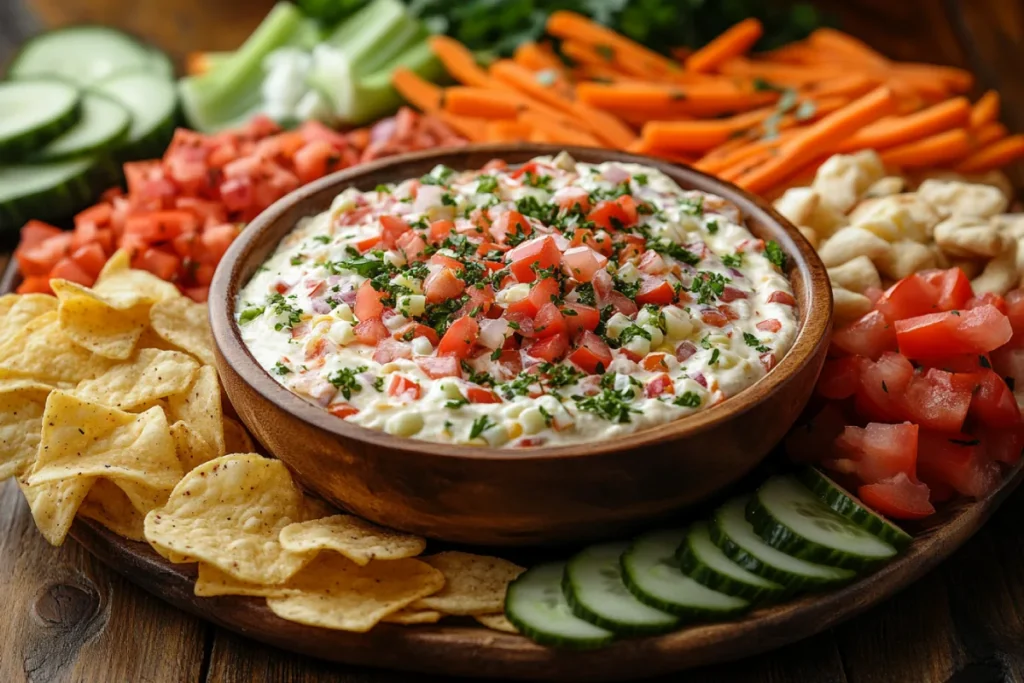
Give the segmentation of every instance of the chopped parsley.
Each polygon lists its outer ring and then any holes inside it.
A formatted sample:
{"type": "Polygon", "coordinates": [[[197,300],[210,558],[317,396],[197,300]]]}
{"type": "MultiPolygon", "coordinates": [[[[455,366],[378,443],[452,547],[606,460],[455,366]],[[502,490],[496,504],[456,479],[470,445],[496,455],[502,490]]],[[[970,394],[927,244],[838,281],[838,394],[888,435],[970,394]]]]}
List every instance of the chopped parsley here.
{"type": "Polygon", "coordinates": [[[708,220],[706,223],[706,228],[710,234],[714,235],[718,232],[719,226],[717,220],[708,220]]]}
{"type": "Polygon", "coordinates": [[[553,415],[545,409],[542,405],[538,405],[538,410],[544,419],[546,427],[551,427],[553,422],[553,415]]]}
{"type": "Polygon", "coordinates": [[[285,365],[279,361],[275,365],[272,371],[275,374],[282,376],[293,373],[293,371],[285,365]]]}
{"type": "Polygon", "coordinates": [[[760,353],[764,353],[770,351],[769,347],[763,345],[757,337],[750,333],[744,331],[743,336],[744,342],[749,346],[753,348],[760,353]]]}
{"type": "Polygon", "coordinates": [[[317,242],[325,245],[330,243],[331,239],[328,235],[315,235],[312,239],[317,242]]]}
{"type": "Polygon", "coordinates": [[[683,198],[680,203],[681,203],[682,214],[698,216],[703,215],[703,197],[697,197],[695,198],[683,198]]]}
{"type": "Polygon", "coordinates": [[[365,278],[372,278],[384,274],[388,271],[388,264],[385,263],[382,258],[376,258],[365,256],[360,256],[355,258],[334,262],[329,262],[324,264],[327,269],[334,274],[338,274],[338,271],[343,270],[354,272],[365,278]]]}
{"type": "Polygon", "coordinates": [[[540,369],[545,378],[544,383],[550,388],[554,389],[564,387],[573,384],[582,378],[587,374],[577,370],[573,366],[565,364],[557,365],[545,362],[540,365],[540,369]]]}
{"type": "Polygon", "coordinates": [[[633,282],[629,282],[614,275],[613,278],[615,289],[630,299],[634,299],[639,292],[641,284],[640,280],[633,282]]]}
{"type": "Polygon", "coordinates": [[[420,180],[421,184],[428,185],[443,185],[455,174],[455,170],[443,165],[438,165],[428,174],[421,176],[420,180]]]}
{"type": "Polygon", "coordinates": [[[714,348],[712,351],[711,357],[709,361],[709,365],[717,365],[719,361],[720,357],[720,351],[718,348],[714,348]]]}
{"type": "Polygon", "coordinates": [[[765,245],[765,255],[768,260],[781,270],[785,270],[787,262],[787,257],[777,242],[770,240],[765,245]]]}
{"type": "Polygon", "coordinates": [[[636,174],[632,176],[632,177],[635,182],[640,186],[646,186],[648,183],[648,176],[645,174],[636,174]]]}
{"type": "Polygon", "coordinates": [[[475,420],[472,425],[469,435],[469,439],[474,439],[481,436],[485,430],[497,425],[490,420],[488,415],[483,415],[475,420]]]}
{"type": "Polygon", "coordinates": [[[449,193],[443,193],[441,196],[441,204],[445,206],[456,206],[457,203],[454,197],[449,193]]]}
{"type": "Polygon", "coordinates": [[[592,306],[596,306],[596,295],[592,283],[586,282],[577,285],[574,291],[576,292],[578,301],[581,304],[592,306]]]}
{"type": "Polygon", "coordinates": [[[378,184],[375,188],[376,192],[389,194],[392,190],[388,184],[378,184]]]}
{"type": "Polygon", "coordinates": [[[499,186],[498,180],[495,176],[487,175],[482,175],[478,177],[477,193],[494,193],[498,190],[499,186]]]}
{"type": "Polygon", "coordinates": [[[721,296],[724,292],[725,285],[729,282],[728,278],[721,274],[708,271],[700,271],[691,284],[690,291],[697,294],[697,300],[698,304],[706,305],[711,303],[715,299],[721,296]]]}
{"type": "Polygon", "coordinates": [[[489,373],[483,372],[475,372],[472,367],[464,359],[461,363],[462,370],[466,373],[466,377],[467,381],[483,386],[492,386],[494,383],[494,379],[489,373]]]}
{"type": "Polygon", "coordinates": [[[524,178],[524,184],[532,187],[549,191],[551,190],[552,177],[548,175],[538,175],[531,171],[526,171],[524,178]]]}
{"type": "Polygon", "coordinates": [[[445,403],[445,407],[448,409],[459,410],[461,407],[470,403],[468,399],[461,396],[457,399],[450,400],[445,403]]]}
{"type": "Polygon", "coordinates": [[[700,406],[701,402],[700,395],[692,391],[687,391],[676,398],[673,402],[673,404],[681,407],[695,408],[700,406]]]}
{"type": "MultiPolygon", "coordinates": [[[[268,297],[267,304],[276,315],[285,316],[285,320],[275,324],[275,330],[279,331],[283,329],[291,329],[301,321],[301,310],[291,305],[282,294],[275,292],[268,297]]],[[[290,298],[294,298],[293,294],[290,298]]]]}
{"type": "Polygon", "coordinates": [[[710,335],[707,335],[700,340],[699,344],[702,348],[709,351],[712,347],[710,340],[710,335]]]}
{"type": "Polygon", "coordinates": [[[573,396],[579,410],[590,412],[607,421],[619,423],[631,423],[630,413],[639,413],[642,412],[632,407],[632,400],[635,396],[635,391],[631,388],[620,390],[605,388],[602,392],[596,395],[587,397],[581,396],[573,396]]]}
{"type": "Polygon", "coordinates": [[[721,257],[722,262],[725,266],[730,267],[737,268],[741,266],[743,261],[743,254],[738,252],[735,254],[726,254],[721,257]]]}
{"type": "Polygon", "coordinates": [[[377,392],[384,392],[383,384],[384,386],[384,377],[378,377],[374,380],[373,387],[377,392]]]}
{"type": "Polygon", "coordinates": [[[979,355],[979,363],[981,367],[990,369],[992,366],[988,359],[983,355],[979,355]]]}
{"type": "Polygon", "coordinates": [[[255,319],[264,313],[266,307],[249,307],[242,311],[239,318],[239,324],[245,324],[255,319]]]}
{"type": "Polygon", "coordinates": [[[290,264],[294,266],[299,266],[304,262],[305,258],[303,254],[299,254],[294,256],[290,259],[290,264]]]}
{"type": "Polygon", "coordinates": [[[516,201],[516,210],[525,216],[538,220],[546,225],[550,225],[554,220],[558,212],[559,208],[557,204],[543,204],[537,200],[535,196],[525,196],[516,201]]]}
{"type": "Polygon", "coordinates": [[[623,346],[636,337],[641,337],[649,341],[652,341],[652,335],[642,327],[636,324],[632,324],[621,331],[618,341],[623,346]]]}
{"type": "Polygon", "coordinates": [[[697,265],[701,260],[699,256],[676,243],[668,241],[649,239],[646,244],[646,248],[669,256],[683,263],[690,265],[697,265]]]}
{"type": "Polygon", "coordinates": [[[363,386],[357,381],[357,374],[368,370],[368,366],[360,366],[356,368],[343,368],[338,370],[328,377],[328,381],[337,388],[340,393],[347,399],[351,399],[352,394],[360,392],[363,386]]]}

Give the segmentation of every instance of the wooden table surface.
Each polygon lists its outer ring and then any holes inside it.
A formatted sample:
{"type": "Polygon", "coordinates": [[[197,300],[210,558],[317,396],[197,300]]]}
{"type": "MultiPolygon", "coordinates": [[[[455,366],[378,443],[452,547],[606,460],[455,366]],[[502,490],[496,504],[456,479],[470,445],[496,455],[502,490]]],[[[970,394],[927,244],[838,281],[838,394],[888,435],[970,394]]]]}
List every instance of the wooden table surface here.
{"type": "MultiPolygon", "coordinates": [[[[0,488],[0,682],[245,682],[434,683],[444,679],[332,665],[269,648],[176,611],[100,565],[72,541],[52,549],[36,532],[27,508],[13,481],[0,488]]],[[[1024,492],[1014,495],[984,529],[941,567],[899,595],[850,622],[795,645],[765,655],[662,679],[707,683],[1024,683],[1024,492]]],[[[1024,0],[832,0],[816,3],[838,15],[843,26],[893,57],[966,66],[978,75],[981,88],[996,88],[1003,94],[1005,123],[1015,131],[1024,130],[1024,78],[1020,68],[1024,34],[1024,0]]],[[[180,60],[189,50],[230,48],[246,35],[270,3],[266,0],[31,0],[0,0],[0,65],[11,55],[19,41],[39,27],[86,21],[116,24],[156,41],[180,60]]],[[[1014,173],[1018,189],[1024,176],[1014,173]]]]}

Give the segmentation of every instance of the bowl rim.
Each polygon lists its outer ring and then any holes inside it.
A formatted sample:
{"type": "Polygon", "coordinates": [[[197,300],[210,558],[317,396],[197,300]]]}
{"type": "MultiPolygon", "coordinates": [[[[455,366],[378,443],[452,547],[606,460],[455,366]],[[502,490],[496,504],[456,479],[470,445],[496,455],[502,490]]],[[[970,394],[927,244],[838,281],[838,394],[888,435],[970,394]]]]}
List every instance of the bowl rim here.
{"type": "MultiPolygon", "coordinates": [[[[689,167],[641,155],[607,149],[531,143],[527,144],[476,144],[397,155],[342,170],[301,187],[275,202],[249,223],[224,254],[210,286],[209,317],[218,355],[249,387],[267,401],[301,421],[337,437],[354,440],[383,449],[443,458],[530,461],[579,457],[619,452],[673,442],[709,431],[744,414],[769,399],[818,354],[821,345],[826,342],[832,323],[832,293],[825,267],[812,246],[801,233],[766,201],[732,184],[689,167]],[[643,164],[663,171],[684,189],[695,189],[722,197],[739,207],[746,223],[756,216],[757,221],[777,229],[783,251],[790,257],[787,279],[798,270],[804,285],[806,303],[826,299],[828,306],[807,305],[799,321],[795,340],[780,362],[764,377],[721,403],[688,416],[603,440],[589,440],[571,444],[520,449],[498,448],[430,441],[393,435],[340,419],[282,386],[257,362],[242,339],[234,317],[236,296],[253,273],[241,273],[241,261],[264,233],[280,231],[274,246],[296,225],[281,230],[277,224],[299,203],[321,194],[325,199],[313,215],[328,209],[332,198],[346,186],[358,186],[360,177],[436,158],[490,154],[494,157],[556,155],[563,150],[575,158],[600,156],[606,161],[643,164]]],[[[396,169],[396,182],[407,176],[396,169]]]]}

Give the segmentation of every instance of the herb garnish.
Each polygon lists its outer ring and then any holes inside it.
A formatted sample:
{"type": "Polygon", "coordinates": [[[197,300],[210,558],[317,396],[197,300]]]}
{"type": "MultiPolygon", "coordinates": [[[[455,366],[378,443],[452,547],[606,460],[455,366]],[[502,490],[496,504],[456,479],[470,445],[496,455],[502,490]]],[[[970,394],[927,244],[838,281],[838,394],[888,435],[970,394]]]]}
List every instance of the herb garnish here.
{"type": "Polygon", "coordinates": [[[351,399],[351,394],[361,392],[362,386],[357,380],[356,374],[368,371],[368,366],[360,366],[356,368],[343,368],[338,370],[328,377],[328,381],[337,388],[340,393],[347,399],[351,399]]]}
{"type": "Polygon", "coordinates": [[[777,242],[770,240],[765,245],[765,255],[768,260],[781,270],[786,270],[787,258],[777,242]]]}

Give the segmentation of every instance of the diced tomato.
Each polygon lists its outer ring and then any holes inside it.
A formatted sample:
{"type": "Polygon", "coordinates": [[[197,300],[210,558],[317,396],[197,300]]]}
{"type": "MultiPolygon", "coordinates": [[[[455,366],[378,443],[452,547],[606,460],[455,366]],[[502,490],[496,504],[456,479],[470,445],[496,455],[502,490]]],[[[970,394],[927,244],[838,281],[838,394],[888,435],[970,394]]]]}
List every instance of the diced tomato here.
{"type": "Polygon", "coordinates": [[[429,377],[433,379],[437,379],[445,377],[461,377],[461,372],[460,359],[455,356],[428,356],[415,358],[416,365],[429,377]]]}
{"type": "Polygon", "coordinates": [[[455,230],[455,225],[453,221],[446,219],[442,219],[431,222],[428,234],[430,242],[434,244],[439,244],[451,235],[455,230]]]}
{"type": "Polygon", "coordinates": [[[392,375],[387,392],[389,396],[396,397],[405,400],[419,400],[421,393],[421,386],[416,382],[396,373],[392,375]]]}
{"type": "Polygon", "coordinates": [[[419,234],[413,231],[409,231],[400,236],[396,241],[396,246],[405,257],[407,261],[412,262],[422,260],[427,244],[419,234]]]}
{"type": "Polygon", "coordinates": [[[219,224],[228,222],[227,210],[222,203],[218,202],[191,197],[180,197],[175,200],[175,208],[191,212],[204,226],[219,224]]]}
{"type": "Polygon", "coordinates": [[[959,309],[966,306],[973,295],[972,289],[969,280],[960,268],[952,268],[945,270],[933,270],[918,274],[921,278],[935,289],[936,297],[933,301],[938,311],[946,311],[959,309]]]}
{"type": "Polygon", "coordinates": [[[508,252],[506,256],[511,272],[519,282],[533,282],[537,277],[536,271],[558,266],[562,256],[553,237],[549,235],[530,240],[521,244],[508,252]]]}
{"type": "Polygon", "coordinates": [[[574,303],[568,303],[563,306],[561,310],[565,321],[568,334],[574,338],[580,331],[585,330],[594,331],[600,323],[600,312],[594,307],[582,304],[574,303]]]}
{"type": "Polygon", "coordinates": [[[439,337],[435,329],[426,325],[415,323],[410,323],[394,333],[393,338],[397,340],[409,341],[419,337],[425,337],[430,341],[432,346],[436,346],[439,341],[439,337]]]}
{"type": "Polygon", "coordinates": [[[907,475],[901,473],[892,478],[859,487],[858,495],[867,506],[882,515],[895,519],[922,519],[934,513],[935,509],[929,500],[930,492],[929,487],[921,482],[912,481],[907,475]]]}
{"type": "Polygon", "coordinates": [[[859,374],[862,361],[859,357],[850,356],[826,360],[816,386],[817,393],[826,398],[836,400],[844,399],[854,395],[860,385],[860,379],[859,374]]]}
{"type": "Polygon", "coordinates": [[[671,394],[675,391],[673,383],[669,375],[665,373],[661,373],[652,378],[644,387],[646,398],[655,398],[664,394],[671,394]]]}
{"type": "Polygon", "coordinates": [[[556,362],[562,358],[569,349],[569,341],[567,335],[562,333],[535,341],[523,348],[527,354],[535,358],[541,359],[550,362],[556,362]]]}
{"type": "Polygon", "coordinates": [[[211,283],[216,270],[214,266],[207,264],[198,264],[191,275],[196,284],[202,287],[207,287],[211,283]]]}
{"type": "Polygon", "coordinates": [[[881,312],[890,323],[938,311],[938,300],[939,294],[936,287],[920,275],[914,274],[901,280],[888,289],[875,304],[875,309],[881,312]]]}
{"type": "Polygon", "coordinates": [[[1021,423],[1021,413],[1013,393],[1002,378],[990,369],[982,369],[972,375],[968,375],[973,390],[970,402],[969,414],[983,424],[993,428],[1013,428],[1021,423]]]}
{"type": "Polygon", "coordinates": [[[724,287],[722,295],[720,296],[720,300],[724,302],[729,302],[746,299],[748,298],[748,294],[745,292],[733,286],[728,285],[724,287]]]}
{"type": "Polygon", "coordinates": [[[612,291],[603,303],[606,305],[611,305],[620,313],[627,316],[632,316],[638,312],[638,307],[636,303],[618,291],[612,291]]]}
{"type": "Polygon", "coordinates": [[[508,234],[517,235],[528,236],[532,234],[532,227],[528,221],[522,214],[515,210],[511,210],[502,214],[489,226],[488,231],[495,241],[501,244],[505,244],[508,240],[508,234]]]}
{"type": "Polygon", "coordinates": [[[624,246],[619,250],[618,257],[620,263],[633,260],[639,260],[646,252],[646,240],[642,235],[625,234],[621,236],[624,246]]]}
{"type": "Polygon", "coordinates": [[[539,163],[531,161],[522,165],[510,173],[509,178],[518,179],[529,173],[535,175],[540,175],[546,167],[540,165],[539,163]]]}
{"type": "Polygon", "coordinates": [[[1004,298],[1007,308],[1007,315],[1010,321],[1014,334],[1011,344],[1015,347],[1024,347],[1024,289],[1017,289],[1008,293],[1004,298]]]}
{"type": "Polygon", "coordinates": [[[375,346],[380,342],[390,336],[389,331],[379,318],[367,318],[359,322],[354,329],[355,335],[359,343],[375,346]]]}
{"type": "Polygon", "coordinates": [[[502,403],[502,399],[494,392],[481,387],[471,386],[466,389],[466,397],[470,403],[489,404],[502,403]]]}
{"type": "Polygon", "coordinates": [[[852,467],[861,482],[868,484],[875,483],[903,473],[912,479],[916,479],[916,464],[918,445],[918,426],[910,423],[892,424],[868,423],[866,427],[846,426],[843,432],[836,440],[835,445],[839,452],[853,463],[852,467]]]}
{"type": "Polygon", "coordinates": [[[325,140],[312,140],[297,150],[292,158],[296,173],[303,183],[308,183],[324,176],[336,167],[339,154],[335,146],[325,140]]]}
{"type": "Polygon", "coordinates": [[[15,253],[21,273],[25,276],[47,276],[58,262],[66,256],[73,238],[72,234],[68,232],[61,232],[31,246],[19,245],[15,253]]]}
{"type": "Polygon", "coordinates": [[[991,367],[991,363],[985,354],[963,354],[951,356],[921,359],[920,364],[924,367],[931,367],[955,373],[968,373],[975,372],[987,367],[991,367]]]}
{"type": "Polygon", "coordinates": [[[125,235],[135,235],[148,242],[158,242],[172,239],[182,232],[195,232],[198,228],[198,220],[191,212],[176,210],[150,212],[128,217],[125,227],[125,235]]]}
{"type": "Polygon", "coordinates": [[[468,316],[464,316],[453,322],[439,342],[437,351],[439,356],[454,356],[460,358],[465,358],[469,356],[479,335],[479,325],[474,319],[468,316]]]}
{"type": "MultiPolygon", "coordinates": [[[[19,249],[28,249],[39,245],[51,238],[62,234],[62,230],[59,228],[38,220],[30,220],[22,226],[20,233],[19,249]]],[[[88,208],[83,214],[92,210],[88,208]]],[[[104,204],[99,206],[107,206],[109,210],[109,205],[104,204]]],[[[78,216],[76,216],[76,225],[78,221],[78,216]]]]}
{"type": "Polygon", "coordinates": [[[91,286],[95,281],[95,277],[91,275],[68,256],[59,260],[53,267],[49,273],[48,278],[68,280],[86,286],[91,286]]]}
{"type": "Polygon", "coordinates": [[[638,215],[636,203],[630,195],[624,195],[614,200],[605,200],[600,202],[587,214],[587,220],[606,230],[620,230],[625,227],[629,227],[636,223],[638,215]]]}
{"type": "Polygon", "coordinates": [[[382,316],[384,309],[382,300],[387,297],[386,293],[376,291],[369,280],[365,280],[360,286],[357,291],[354,313],[359,322],[374,319],[379,320],[382,316]]]}
{"type": "Polygon", "coordinates": [[[330,414],[340,418],[345,418],[352,415],[358,414],[359,410],[350,404],[342,402],[332,404],[328,407],[328,411],[330,414]]]}
{"type": "Polygon", "coordinates": [[[80,267],[94,278],[98,276],[106,262],[107,258],[100,244],[92,243],[80,247],[72,253],[71,259],[77,263],[80,267]]]}
{"type": "Polygon", "coordinates": [[[963,308],[976,308],[987,304],[993,306],[1003,314],[1008,314],[1009,310],[1006,300],[1001,296],[997,294],[987,292],[978,297],[973,297],[967,301],[963,308]]]}
{"type": "Polygon", "coordinates": [[[562,188],[555,192],[552,198],[555,203],[564,211],[569,211],[577,207],[584,213],[588,212],[590,207],[589,194],[585,189],[578,187],[568,186],[562,188]]]}
{"type": "Polygon", "coordinates": [[[556,304],[549,302],[542,305],[538,311],[534,321],[534,329],[538,338],[544,338],[556,335],[562,335],[566,333],[567,329],[565,318],[559,310],[556,304]]]}
{"type": "Polygon", "coordinates": [[[507,381],[516,377],[522,370],[522,359],[520,353],[517,349],[506,349],[501,352],[500,356],[495,362],[497,369],[497,373],[503,381],[507,381]]]}
{"type": "Polygon", "coordinates": [[[876,362],[861,361],[859,369],[860,383],[855,395],[855,404],[857,412],[866,419],[877,421],[902,422],[904,418],[901,396],[913,379],[913,366],[903,357],[895,353],[887,352],[882,354],[876,362]]]}
{"type": "Polygon", "coordinates": [[[464,264],[460,261],[456,259],[440,253],[436,253],[431,256],[428,263],[435,265],[439,265],[445,268],[458,272],[462,272],[465,268],[464,264]]]}
{"type": "Polygon", "coordinates": [[[649,275],[663,275],[669,271],[669,268],[661,254],[652,250],[650,250],[643,253],[638,265],[640,271],[649,275]]]}
{"type": "Polygon", "coordinates": [[[884,351],[896,349],[896,337],[895,330],[880,311],[873,310],[833,334],[832,344],[843,351],[873,359],[877,359],[884,351]]]}
{"type": "Polygon", "coordinates": [[[1024,443],[1024,426],[1018,426],[1006,429],[976,428],[987,458],[1013,467],[1020,460],[1024,443]]]}
{"type": "Polygon", "coordinates": [[[980,444],[980,440],[970,435],[956,432],[942,433],[922,429],[919,435],[918,464],[918,477],[930,487],[935,488],[944,484],[950,486],[962,495],[978,498],[985,496],[997,486],[1001,477],[998,463],[986,458],[980,444]]]}
{"type": "Polygon", "coordinates": [[[657,277],[644,274],[642,277],[640,287],[635,298],[636,303],[639,305],[653,304],[658,305],[666,305],[672,303],[675,297],[675,293],[671,285],[667,280],[657,277]]]}
{"type": "Polygon", "coordinates": [[[705,324],[715,327],[725,327],[729,322],[729,318],[722,312],[716,308],[705,308],[700,311],[700,317],[705,324]]]}
{"type": "Polygon", "coordinates": [[[493,288],[490,284],[480,287],[475,285],[466,288],[465,294],[469,296],[469,300],[464,307],[464,311],[474,317],[481,316],[486,316],[491,310],[494,305],[496,296],[493,288]]]}
{"type": "Polygon", "coordinates": [[[165,280],[171,280],[180,268],[181,260],[178,256],[153,248],[146,248],[132,259],[132,267],[148,271],[165,280]]]}
{"type": "Polygon", "coordinates": [[[396,216],[386,214],[379,217],[379,221],[381,225],[381,241],[385,249],[394,249],[398,238],[405,233],[411,230],[410,226],[402,219],[396,216]]]}
{"type": "Polygon", "coordinates": [[[971,385],[954,381],[955,375],[936,369],[929,369],[922,375],[915,375],[902,394],[903,413],[907,418],[925,428],[941,431],[957,431],[961,429],[971,403],[971,385]]]}
{"type": "Polygon", "coordinates": [[[507,310],[511,313],[521,313],[533,318],[545,304],[554,303],[561,291],[558,282],[553,278],[545,278],[535,284],[526,298],[508,306],[507,310]]]}
{"type": "Polygon", "coordinates": [[[1013,383],[1014,388],[1020,387],[1024,390],[1024,349],[1005,346],[991,353],[991,367],[1001,376],[1013,383]]]}
{"type": "Polygon", "coordinates": [[[1013,333],[1008,317],[991,305],[985,305],[977,308],[929,314],[895,322],[896,339],[901,353],[911,358],[924,358],[962,354],[983,354],[998,348],[1010,340],[1013,333]]]}
{"type": "Polygon", "coordinates": [[[381,241],[380,235],[374,235],[359,240],[354,243],[354,248],[361,253],[364,253],[377,246],[381,241]]]}
{"type": "Polygon", "coordinates": [[[227,250],[239,234],[237,226],[233,224],[223,224],[206,228],[198,237],[198,248],[194,250],[193,255],[197,261],[216,266],[220,261],[227,250]]]}
{"type": "Polygon", "coordinates": [[[782,326],[780,321],[776,319],[767,319],[756,324],[756,328],[759,330],[774,333],[778,332],[782,326]]]}
{"type": "Polygon", "coordinates": [[[666,354],[658,352],[656,353],[650,353],[642,359],[641,365],[644,369],[651,372],[667,370],[668,368],[666,361],[666,354]]]}
{"type": "Polygon", "coordinates": [[[465,282],[456,276],[455,271],[446,267],[431,273],[426,279],[423,286],[427,302],[434,304],[460,297],[466,288],[465,282]]]}
{"type": "Polygon", "coordinates": [[[767,299],[767,303],[778,303],[782,305],[796,306],[796,302],[792,295],[781,290],[772,292],[767,299]]]}
{"type": "Polygon", "coordinates": [[[606,257],[587,246],[577,246],[566,250],[562,255],[562,268],[569,275],[581,282],[590,282],[597,271],[605,267],[608,261],[606,257]]]}
{"type": "Polygon", "coordinates": [[[371,359],[382,365],[393,361],[397,359],[412,359],[412,350],[409,344],[392,338],[384,338],[378,344],[371,359]]]}
{"type": "Polygon", "coordinates": [[[603,374],[610,364],[613,358],[611,350],[602,338],[590,331],[584,331],[578,340],[576,349],[569,354],[569,360],[586,372],[593,374],[603,374]]]}

